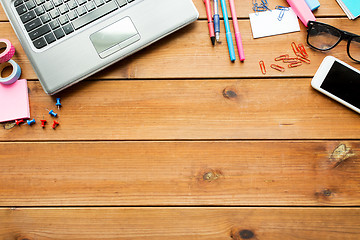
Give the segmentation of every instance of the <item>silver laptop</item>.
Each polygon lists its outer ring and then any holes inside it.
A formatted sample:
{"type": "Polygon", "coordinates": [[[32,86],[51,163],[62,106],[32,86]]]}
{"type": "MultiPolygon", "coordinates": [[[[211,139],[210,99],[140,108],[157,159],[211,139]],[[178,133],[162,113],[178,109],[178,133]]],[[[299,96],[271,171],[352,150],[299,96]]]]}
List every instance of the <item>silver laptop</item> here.
{"type": "Polygon", "coordinates": [[[3,7],[20,41],[22,46],[34,69],[44,89],[47,94],[54,94],[71,85],[84,79],[98,71],[131,54],[196,20],[199,16],[192,0],[0,0],[3,7]]]}

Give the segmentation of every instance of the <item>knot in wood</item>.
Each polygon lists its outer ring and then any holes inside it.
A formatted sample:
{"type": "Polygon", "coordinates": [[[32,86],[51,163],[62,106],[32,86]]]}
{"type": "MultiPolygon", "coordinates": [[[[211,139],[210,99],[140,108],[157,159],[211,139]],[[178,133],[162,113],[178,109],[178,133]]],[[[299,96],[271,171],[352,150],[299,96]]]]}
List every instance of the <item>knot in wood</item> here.
{"type": "Polygon", "coordinates": [[[323,190],[323,195],[328,197],[331,196],[332,192],[332,191],[328,189],[324,189],[326,190],[323,190]]]}
{"type": "Polygon", "coordinates": [[[211,181],[216,179],[217,178],[216,174],[215,174],[212,172],[208,172],[203,175],[203,179],[206,181],[211,181]]]}
{"type": "Polygon", "coordinates": [[[234,98],[238,97],[237,96],[236,90],[232,87],[226,87],[223,91],[223,95],[224,97],[229,99],[234,98]]]}
{"type": "Polygon", "coordinates": [[[330,157],[330,161],[335,169],[337,167],[346,160],[356,155],[354,153],[353,154],[351,148],[346,146],[345,144],[339,144],[332,153],[330,157]]]}
{"type": "Polygon", "coordinates": [[[243,239],[250,239],[254,237],[254,233],[250,230],[248,230],[244,229],[246,230],[241,230],[239,233],[239,234],[242,240],[243,239]]]}

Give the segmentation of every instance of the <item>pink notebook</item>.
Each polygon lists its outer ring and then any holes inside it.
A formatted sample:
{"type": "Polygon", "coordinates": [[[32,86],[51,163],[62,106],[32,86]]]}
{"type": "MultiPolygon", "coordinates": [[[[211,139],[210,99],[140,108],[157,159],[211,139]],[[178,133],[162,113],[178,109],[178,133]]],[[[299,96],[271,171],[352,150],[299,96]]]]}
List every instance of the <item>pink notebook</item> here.
{"type": "Polygon", "coordinates": [[[30,118],[29,103],[27,83],[27,79],[21,79],[10,85],[0,84],[0,122],[10,121],[18,119],[30,118]]]}

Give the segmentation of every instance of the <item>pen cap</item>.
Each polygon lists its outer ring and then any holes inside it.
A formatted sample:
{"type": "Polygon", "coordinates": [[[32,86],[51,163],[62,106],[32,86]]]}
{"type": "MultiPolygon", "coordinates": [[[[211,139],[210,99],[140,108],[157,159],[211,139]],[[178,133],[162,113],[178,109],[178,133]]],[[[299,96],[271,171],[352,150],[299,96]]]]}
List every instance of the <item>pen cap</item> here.
{"type": "Polygon", "coordinates": [[[305,0],[287,0],[292,9],[305,26],[307,27],[307,23],[311,20],[312,21],[316,21],[316,19],[315,17],[306,3],[305,0]]]}
{"type": "Polygon", "coordinates": [[[320,7],[320,4],[318,0],[305,0],[306,4],[307,4],[311,11],[313,11],[320,7]]]}

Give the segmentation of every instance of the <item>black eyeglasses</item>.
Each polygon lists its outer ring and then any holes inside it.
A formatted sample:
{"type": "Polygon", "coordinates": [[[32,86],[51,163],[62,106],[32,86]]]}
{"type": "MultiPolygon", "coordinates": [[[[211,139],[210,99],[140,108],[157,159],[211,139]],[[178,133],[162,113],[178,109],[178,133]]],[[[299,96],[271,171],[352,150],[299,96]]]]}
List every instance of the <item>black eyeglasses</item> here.
{"type": "Polygon", "coordinates": [[[347,40],[347,53],[350,58],[356,62],[360,63],[360,36],[355,34],[338,29],[330,25],[319,22],[309,21],[308,24],[308,29],[307,42],[309,46],[315,49],[322,51],[326,51],[331,49],[335,47],[343,40],[347,40]]]}

